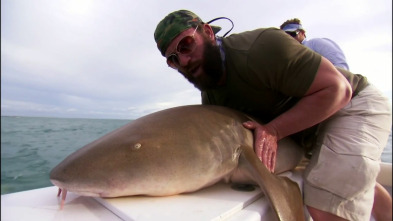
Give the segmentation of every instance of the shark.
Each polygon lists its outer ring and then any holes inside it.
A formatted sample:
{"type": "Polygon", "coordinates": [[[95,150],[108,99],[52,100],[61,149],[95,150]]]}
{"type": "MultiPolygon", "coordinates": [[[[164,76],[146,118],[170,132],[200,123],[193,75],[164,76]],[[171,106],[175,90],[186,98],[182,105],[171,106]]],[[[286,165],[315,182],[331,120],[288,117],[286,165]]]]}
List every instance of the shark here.
{"type": "Polygon", "coordinates": [[[301,147],[289,138],[281,139],[278,144],[277,161],[274,174],[270,172],[259,159],[254,152],[253,145],[253,133],[241,124],[246,121],[257,121],[253,117],[236,110],[227,107],[211,105],[188,105],[166,109],[138,118],[86,145],[71,154],[50,171],[50,181],[59,188],[58,196],[62,195],[60,208],[62,208],[68,191],[87,196],[108,198],[137,195],[158,196],[167,196],[197,191],[204,188],[220,182],[239,184],[258,185],[267,198],[277,220],[304,220],[304,210],[301,192],[297,183],[284,176],[277,175],[296,167],[304,154],[301,147]]]}

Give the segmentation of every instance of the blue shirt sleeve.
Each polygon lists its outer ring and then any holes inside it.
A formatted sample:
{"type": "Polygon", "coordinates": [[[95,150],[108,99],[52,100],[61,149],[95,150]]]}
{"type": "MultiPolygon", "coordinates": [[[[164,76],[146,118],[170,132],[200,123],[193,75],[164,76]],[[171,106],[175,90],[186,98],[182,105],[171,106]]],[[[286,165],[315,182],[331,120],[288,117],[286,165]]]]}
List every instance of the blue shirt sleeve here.
{"type": "Polygon", "coordinates": [[[315,39],[305,40],[302,43],[302,44],[326,58],[336,66],[342,68],[349,71],[349,67],[346,61],[346,58],[343,52],[339,46],[333,41],[327,38],[313,38],[315,39]]]}

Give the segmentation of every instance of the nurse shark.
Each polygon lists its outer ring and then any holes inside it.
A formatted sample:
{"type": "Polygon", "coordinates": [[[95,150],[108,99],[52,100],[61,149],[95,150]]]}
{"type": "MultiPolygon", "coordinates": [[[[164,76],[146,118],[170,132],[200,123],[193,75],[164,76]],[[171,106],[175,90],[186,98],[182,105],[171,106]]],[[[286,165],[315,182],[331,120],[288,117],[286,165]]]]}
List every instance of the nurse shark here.
{"type": "Polygon", "coordinates": [[[255,154],[253,148],[253,132],[243,127],[242,123],[254,119],[245,114],[229,108],[211,105],[190,105],[172,108],[156,112],[137,119],[107,134],[79,149],[67,157],[50,172],[50,179],[53,184],[59,187],[58,197],[62,193],[61,207],[62,209],[68,191],[85,196],[102,197],[107,198],[137,195],[160,196],[167,196],[184,193],[193,192],[212,185],[218,182],[229,182],[237,184],[247,184],[258,185],[267,198],[278,220],[304,220],[303,202],[300,190],[297,184],[286,177],[275,175],[278,173],[293,169],[299,162],[303,155],[303,151],[294,142],[287,138],[279,142],[275,174],[270,173],[255,154]]]}

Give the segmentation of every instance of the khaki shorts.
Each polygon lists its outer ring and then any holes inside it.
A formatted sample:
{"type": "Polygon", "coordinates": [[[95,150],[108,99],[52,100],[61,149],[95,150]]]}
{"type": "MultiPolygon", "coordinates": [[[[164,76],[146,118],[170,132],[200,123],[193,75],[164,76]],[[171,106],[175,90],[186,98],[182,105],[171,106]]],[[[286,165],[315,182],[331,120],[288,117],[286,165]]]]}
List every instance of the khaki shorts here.
{"type": "Polygon", "coordinates": [[[320,125],[316,145],[309,164],[306,169],[304,175],[304,200],[306,205],[331,213],[349,220],[354,220],[358,221],[365,220],[369,221],[370,219],[374,196],[374,187],[376,182],[376,178],[380,169],[379,164],[381,153],[386,145],[391,128],[391,108],[388,99],[381,94],[374,86],[369,85],[350,101],[346,106],[320,125]]]}

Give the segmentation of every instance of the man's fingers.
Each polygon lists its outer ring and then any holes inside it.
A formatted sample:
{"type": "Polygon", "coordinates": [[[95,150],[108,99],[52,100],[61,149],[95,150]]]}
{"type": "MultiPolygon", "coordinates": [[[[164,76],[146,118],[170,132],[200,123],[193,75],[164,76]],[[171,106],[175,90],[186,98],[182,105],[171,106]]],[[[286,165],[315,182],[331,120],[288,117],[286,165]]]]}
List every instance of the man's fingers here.
{"type": "Polygon", "coordinates": [[[276,152],[273,152],[272,155],[272,167],[271,172],[274,173],[274,171],[276,163],[276,152]]]}
{"type": "Polygon", "coordinates": [[[272,157],[271,156],[272,152],[270,148],[267,152],[267,162],[269,171],[271,171],[271,167],[272,163],[272,161],[271,163],[272,157]]]}
{"type": "Polygon", "coordinates": [[[264,146],[263,153],[263,162],[268,169],[270,170],[269,167],[269,150],[265,147],[264,146]]]}
{"type": "Polygon", "coordinates": [[[256,123],[252,121],[245,121],[247,122],[243,122],[243,126],[248,129],[251,129],[252,130],[256,128],[256,123]]]}
{"type": "Polygon", "coordinates": [[[257,150],[256,148],[255,152],[260,160],[263,162],[263,147],[262,149],[263,146],[259,144],[257,145],[256,146],[257,150]]]}

